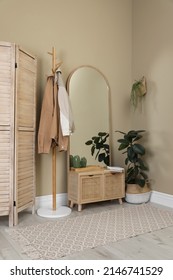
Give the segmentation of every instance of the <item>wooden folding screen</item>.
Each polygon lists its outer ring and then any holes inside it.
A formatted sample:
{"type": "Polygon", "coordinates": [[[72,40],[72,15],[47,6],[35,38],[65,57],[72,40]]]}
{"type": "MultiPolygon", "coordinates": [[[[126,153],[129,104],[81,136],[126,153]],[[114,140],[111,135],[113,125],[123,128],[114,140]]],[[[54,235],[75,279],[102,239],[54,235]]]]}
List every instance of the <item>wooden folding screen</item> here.
{"type": "Polygon", "coordinates": [[[0,42],[0,216],[5,215],[9,215],[9,226],[16,225],[18,221],[18,213],[31,206],[34,211],[35,195],[35,143],[36,127],[35,123],[36,117],[36,77],[37,61],[35,57],[24,50],[20,47],[14,44],[5,42],[0,42]]]}

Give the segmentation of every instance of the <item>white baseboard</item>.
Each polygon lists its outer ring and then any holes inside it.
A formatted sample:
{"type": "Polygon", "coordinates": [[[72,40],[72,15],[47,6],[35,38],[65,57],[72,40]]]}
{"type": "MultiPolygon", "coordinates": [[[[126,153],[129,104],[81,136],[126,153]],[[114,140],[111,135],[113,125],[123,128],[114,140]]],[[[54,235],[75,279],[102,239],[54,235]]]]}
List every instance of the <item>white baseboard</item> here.
{"type": "MultiPolygon", "coordinates": [[[[52,195],[46,195],[44,196],[40,196],[36,197],[35,204],[36,209],[44,207],[50,207],[51,209],[52,205],[52,195]]],[[[62,194],[57,194],[56,197],[56,203],[57,207],[62,206],[67,206],[67,193],[60,193],[62,194]]]]}
{"type": "MultiPolygon", "coordinates": [[[[173,195],[170,195],[168,194],[155,191],[152,191],[150,199],[150,203],[151,202],[162,205],[164,206],[173,208],[173,195]]],[[[36,209],[43,207],[51,207],[52,205],[52,195],[45,195],[47,196],[42,196],[36,197],[36,209]]],[[[62,194],[57,194],[56,197],[57,207],[60,206],[67,206],[67,193],[60,193],[62,194]]]]}
{"type": "Polygon", "coordinates": [[[150,202],[156,203],[164,206],[173,208],[173,195],[168,194],[155,191],[152,191],[150,199],[150,202]]]}

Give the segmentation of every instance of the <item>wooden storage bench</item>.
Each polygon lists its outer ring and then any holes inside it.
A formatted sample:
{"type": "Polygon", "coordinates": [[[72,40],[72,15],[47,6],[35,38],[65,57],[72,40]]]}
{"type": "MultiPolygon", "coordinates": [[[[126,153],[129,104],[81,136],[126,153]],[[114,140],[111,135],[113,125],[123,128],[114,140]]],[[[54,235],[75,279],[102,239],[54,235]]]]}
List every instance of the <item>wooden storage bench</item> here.
{"type": "Polygon", "coordinates": [[[82,211],[82,205],[84,204],[108,200],[119,199],[119,203],[122,204],[122,198],[125,197],[125,176],[124,172],[113,172],[109,170],[101,168],[100,170],[86,171],[69,171],[68,194],[68,199],[71,208],[74,204],[78,204],[78,211],[82,211]]]}

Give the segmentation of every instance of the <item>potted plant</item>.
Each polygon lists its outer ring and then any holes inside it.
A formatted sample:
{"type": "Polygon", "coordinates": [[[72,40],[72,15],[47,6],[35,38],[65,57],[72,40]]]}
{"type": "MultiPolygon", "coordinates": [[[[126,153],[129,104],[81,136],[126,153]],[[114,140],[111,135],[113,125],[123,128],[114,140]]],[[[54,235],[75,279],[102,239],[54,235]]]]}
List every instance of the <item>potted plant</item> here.
{"type": "Polygon", "coordinates": [[[130,98],[131,103],[134,108],[134,110],[136,109],[139,102],[144,97],[147,92],[147,88],[146,79],[144,76],[139,80],[135,81],[132,86],[130,98]]]}
{"type": "Polygon", "coordinates": [[[103,162],[106,164],[104,165],[109,165],[109,159],[110,154],[109,145],[107,142],[108,136],[109,138],[109,133],[103,132],[99,132],[97,136],[94,136],[89,140],[84,143],[87,145],[91,145],[91,155],[94,156],[95,154],[95,159],[98,159],[99,162],[103,162]]]}
{"type": "Polygon", "coordinates": [[[119,151],[123,151],[123,154],[126,154],[125,163],[126,167],[127,165],[125,178],[126,186],[126,196],[125,198],[127,202],[134,203],[141,203],[146,202],[149,200],[151,192],[149,185],[148,174],[147,176],[148,167],[143,159],[143,157],[145,154],[145,149],[143,145],[138,142],[140,141],[143,136],[142,134],[146,131],[144,130],[131,130],[127,132],[117,131],[116,132],[122,133],[123,137],[124,138],[117,139],[118,143],[120,143],[118,149],[119,151]]]}

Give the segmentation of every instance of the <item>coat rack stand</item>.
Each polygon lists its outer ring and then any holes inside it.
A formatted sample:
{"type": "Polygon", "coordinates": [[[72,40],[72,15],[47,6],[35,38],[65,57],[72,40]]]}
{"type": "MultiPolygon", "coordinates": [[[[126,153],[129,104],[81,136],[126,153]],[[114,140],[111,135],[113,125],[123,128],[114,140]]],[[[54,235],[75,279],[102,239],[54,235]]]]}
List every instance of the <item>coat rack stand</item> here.
{"type": "MultiPolygon", "coordinates": [[[[70,215],[71,211],[71,209],[70,208],[65,206],[61,206],[57,208],[56,201],[56,146],[53,146],[52,149],[52,208],[40,208],[37,210],[37,214],[42,217],[51,218],[57,218],[70,215]]],[[[52,57],[52,74],[54,75],[56,71],[60,66],[62,63],[63,62],[56,63],[56,52],[54,47],[52,47],[52,52],[48,52],[52,57]]]]}

